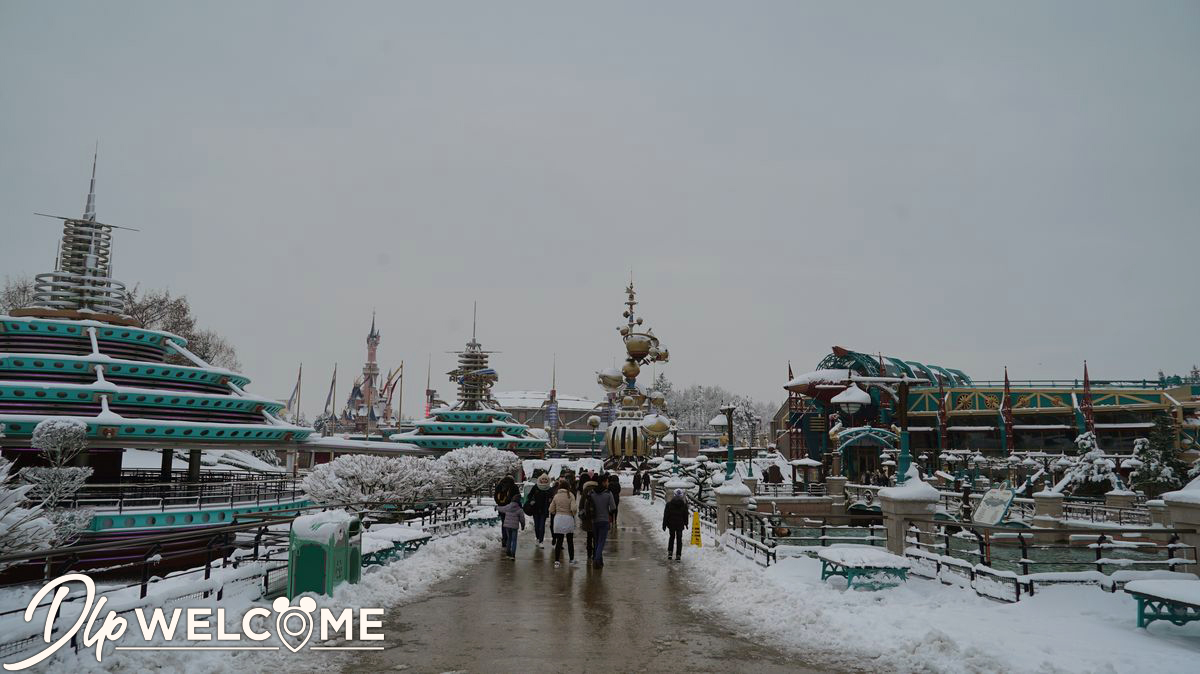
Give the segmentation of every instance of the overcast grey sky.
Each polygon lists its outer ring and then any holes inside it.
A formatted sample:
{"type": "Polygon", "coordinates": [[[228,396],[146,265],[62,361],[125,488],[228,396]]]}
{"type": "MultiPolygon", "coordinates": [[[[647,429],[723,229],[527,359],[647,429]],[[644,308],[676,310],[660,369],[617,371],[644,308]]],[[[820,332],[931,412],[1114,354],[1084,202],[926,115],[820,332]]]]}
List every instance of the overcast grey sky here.
{"type": "Polygon", "coordinates": [[[407,411],[415,410],[428,352],[440,374],[470,333],[471,302],[479,300],[479,338],[496,356],[501,388],[547,388],[556,352],[560,391],[598,396],[593,373],[617,359],[622,290],[633,268],[644,317],[673,353],[666,373],[677,382],[717,384],[764,399],[780,400],[789,358],[798,372],[811,368],[835,344],[962,368],[976,378],[1077,376],[1086,357],[1097,377],[1140,377],[1185,369],[1199,359],[1200,147],[1200,2],[890,2],[316,3],[2,2],[0,9],[0,274],[31,274],[51,268],[58,227],[31,212],[82,213],[93,141],[100,139],[98,209],[101,219],[143,229],[117,236],[116,275],[122,280],[187,294],[204,324],[233,339],[256,392],[285,397],[303,360],[307,410],[319,407],[335,360],[347,375],[360,367],[372,307],[379,311],[382,365],[408,362],[407,411]]]}

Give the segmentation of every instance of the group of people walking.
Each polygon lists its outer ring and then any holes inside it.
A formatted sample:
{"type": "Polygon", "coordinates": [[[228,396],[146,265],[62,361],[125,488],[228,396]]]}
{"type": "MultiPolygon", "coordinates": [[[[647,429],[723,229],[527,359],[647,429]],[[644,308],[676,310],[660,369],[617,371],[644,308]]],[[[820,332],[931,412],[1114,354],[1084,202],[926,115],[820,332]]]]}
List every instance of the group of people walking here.
{"type": "MultiPolygon", "coordinates": [[[[567,548],[567,564],[576,564],[574,535],[578,528],[586,533],[586,558],[593,567],[604,567],[604,550],[610,532],[616,521],[619,507],[621,486],[618,474],[584,472],[577,479],[574,473],[566,472],[555,481],[546,473],[537,471],[532,488],[523,496],[520,485],[510,476],[505,476],[497,485],[493,495],[502,520],[502,545],[506,559],[515,559],[519,531],[525,530],[527,518],[532,520],[537,547],[543,548],[548,523],[552,540],[554,567],[561,567],[563,548],[567,548]]],[[[662,528],[669,532],[668,559],[680,560],[684,532],[688,527],[689,509],[683,490],[676,489],[664,508],[662,528]]],[[[641,473],[634,473],[635,485],[649,487],[650,481],[648,474],[641,480],[641,473]]]]}
{"type": "Polygon", "coordinates": [[[643,489],[650,490],[651,488],[651,477],[649,471],[645,470],[638,470],[634,472],[632,487],[634,494],[640,494],[643,489]]]}
{"type": "Polygon", "coordinates": [[[562,553],[565,545],[569,564],[576,564],[574,535],[577,528],[585,531],[587,559],[595,568],[604,566],[603,553],[609,533],[617,518],[621,487],[617,474],[588,472],[577,477],[572,473],[566,473],[555,482],[547,473],[537,474],[533,486],[522,499],[521,488],[511,476],[506,476],[497,484],[494,494],[497,509],[502,517],[502,543],[507,559],[515,559],[518,532],[525,528],[527,515],[532,520],[538,548],[544,547],[546,527],[549,523],[553,546],[555,567],[562,566],[562,553]]]}

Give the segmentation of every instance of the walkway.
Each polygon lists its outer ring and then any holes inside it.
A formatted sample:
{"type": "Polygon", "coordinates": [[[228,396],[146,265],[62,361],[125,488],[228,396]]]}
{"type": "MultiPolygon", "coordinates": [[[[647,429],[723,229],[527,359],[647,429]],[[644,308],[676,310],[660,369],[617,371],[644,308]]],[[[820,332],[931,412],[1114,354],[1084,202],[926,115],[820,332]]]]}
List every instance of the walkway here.
{"type": "Polygon", "coordinates": [[[516,562],[502,559],[498,540],[495,557],[467,569],[461,576],[438,585],[428,598],[393,610],[385,623],[388,650],[365,655],[345,670],[399,670],[419,672],[566,672],[591,670],[607,672],[669,671],[704,672],[810,672],[791,657],[736,635],[689,608],[683,596],[690,591],[681,565],[666,561],[664,551],[637,513],[622,511],[620,524],[608,542],[604,568],[593,569],[585,563],[582,540],[577,547],[578,566],[553,567],[549,533],[545,550],[536,548],[531,526],[521,534],[516,562]]]}

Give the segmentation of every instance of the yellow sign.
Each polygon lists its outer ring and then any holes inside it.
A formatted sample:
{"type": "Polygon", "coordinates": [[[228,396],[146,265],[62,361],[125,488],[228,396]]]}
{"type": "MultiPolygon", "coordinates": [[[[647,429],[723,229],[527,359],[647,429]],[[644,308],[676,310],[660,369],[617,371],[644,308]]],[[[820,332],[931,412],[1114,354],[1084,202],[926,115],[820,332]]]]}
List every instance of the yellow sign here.
{"type": "Polygon", "coordinates": [[[699,515],[698,511],[694,511],[692,518],[692,526],[691,545],[696,546],[702,546],[701,535],[701,528],[699,515]]]}

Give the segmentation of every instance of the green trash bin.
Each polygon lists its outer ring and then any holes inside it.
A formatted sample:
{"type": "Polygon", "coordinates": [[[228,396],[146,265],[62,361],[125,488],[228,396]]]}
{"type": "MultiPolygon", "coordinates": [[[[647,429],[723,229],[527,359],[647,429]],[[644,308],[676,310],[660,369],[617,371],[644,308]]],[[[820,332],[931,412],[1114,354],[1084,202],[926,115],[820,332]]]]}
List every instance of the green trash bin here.
{"type": "Polygon", "coordinates": [[[358,583],[361,575],[361,524],[359,518],[344,511],[336,510],[301,516],[293,521],[289,538],[288,599],[306,592],[329,595],[337,585],[343,582],[358,583]]]}

